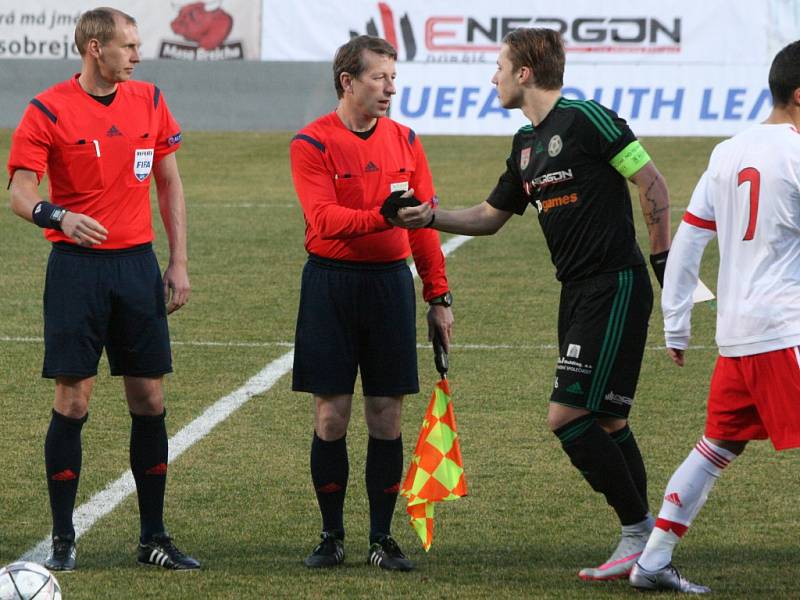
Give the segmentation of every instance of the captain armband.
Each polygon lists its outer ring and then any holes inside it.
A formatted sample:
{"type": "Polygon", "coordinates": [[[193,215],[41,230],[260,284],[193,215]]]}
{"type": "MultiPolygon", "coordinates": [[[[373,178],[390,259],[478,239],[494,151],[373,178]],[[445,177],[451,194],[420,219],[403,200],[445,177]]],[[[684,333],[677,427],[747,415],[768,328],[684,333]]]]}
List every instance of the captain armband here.
{"type": "Polygon", "coordinates": [[[68,211],[64,208],[50,203],[46,201],[41,201],[35,205],[32,214],[32,220],[38,227],[53,229],[60,231],[62,230],[62,222],[65,215],[68,211]]]}
{"type": "Polygon", "coordinates": [[[636,174],[642,167],[648,163],[651,159],[647,152],[637,139],[626,146],[626,147],[611,159],[610,163],[613,168],[626,178],[628,178],[636,174]]]}

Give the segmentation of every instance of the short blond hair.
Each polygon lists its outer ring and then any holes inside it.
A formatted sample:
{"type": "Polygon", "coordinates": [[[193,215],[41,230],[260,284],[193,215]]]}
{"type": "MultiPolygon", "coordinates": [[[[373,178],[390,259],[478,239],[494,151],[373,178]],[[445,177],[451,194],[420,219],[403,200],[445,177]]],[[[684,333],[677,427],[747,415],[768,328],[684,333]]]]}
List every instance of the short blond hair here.
{"type": "Polygon", "coordinates": [[[101,45],[105,45],[113,39],[116,33],[117,17],[128,24],[136,25],[136,20],[131,16],[119,10],[108,7],[101,7],[82,13],[75,30],[75,43],[81,56],[85,54],[88,43],[93,39],[97,39],[101,45]]]}

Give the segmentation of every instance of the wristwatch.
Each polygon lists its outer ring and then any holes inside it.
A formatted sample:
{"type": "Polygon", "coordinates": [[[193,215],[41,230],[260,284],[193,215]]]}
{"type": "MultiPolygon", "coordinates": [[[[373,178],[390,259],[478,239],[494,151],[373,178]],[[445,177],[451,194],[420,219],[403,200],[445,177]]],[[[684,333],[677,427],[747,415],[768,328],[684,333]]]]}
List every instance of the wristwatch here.
{"type": "Polygon", "coordinates": [[[453,297],[450,291],[448,291],[443,294],[439,296],[433,298],[428,301],[429,305],[440,305],[446,307],[450,307],[453,303],[453,297]]]}
{"type": "Polygon", "coordinates": [[[62,221],[68,210],[61,207],[57,207],[51,213],[49,218],[50,224],[50,228],[62,231],[62,221]]]}

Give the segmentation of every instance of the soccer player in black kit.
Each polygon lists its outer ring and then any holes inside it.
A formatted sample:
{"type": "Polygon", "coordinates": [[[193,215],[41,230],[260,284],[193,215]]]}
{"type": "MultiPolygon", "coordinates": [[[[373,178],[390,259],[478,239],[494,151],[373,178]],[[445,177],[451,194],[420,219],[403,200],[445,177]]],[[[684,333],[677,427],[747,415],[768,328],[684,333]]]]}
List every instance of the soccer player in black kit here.
{"type": "Polygon", "coordinates": [[[558,321],[559,357],[548,412],[548,424],[573,464],[596,492],[602,493],[622,523],[621,539],[610,557],[597,567],[580,569],[579,576],[586,580],[626,579],[646,543],[655,522],[648,508],[645,466],[627,419],[632,405],[645,346],[653,295],[646,264],[636,240],[627,179],[638,185],[640,202],[650,239],[650,261],[661,284],[670,242],[669,195],[664,179],[623,119],[594,101],[567,100],[561,96],[565,58],[563,42],[558,31],[522,27],[505,36],[492,80],[503,108],[520,108],[532,124],[522,127],[514,137],[505,171],[486,201],[467,209],[450,211],[426,205],[401,209],[393,224],[409,228],[432,227],[442,231],[470,235],[493,235],[516,213],[522,215],[529,204],[535,206],[562,287],[558,321]]]}

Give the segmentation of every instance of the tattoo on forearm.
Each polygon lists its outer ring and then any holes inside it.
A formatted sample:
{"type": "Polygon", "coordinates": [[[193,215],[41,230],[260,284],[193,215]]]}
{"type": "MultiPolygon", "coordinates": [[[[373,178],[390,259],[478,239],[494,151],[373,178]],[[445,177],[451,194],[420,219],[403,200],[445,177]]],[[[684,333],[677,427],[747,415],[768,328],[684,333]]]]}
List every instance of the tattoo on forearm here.
{"type": "Polygon", "coordinates": [[[659,224],[662,218],[662,214],[669,209],[668,204],[659,207],[659,198],[663,196],[659,191],[659,177],[654,177],[649,183],[646,189],[642,191],[643,216],[648,227],[659,224]],[[645,207],[645,202],[650,208],[648,211],[645,207]]]}

